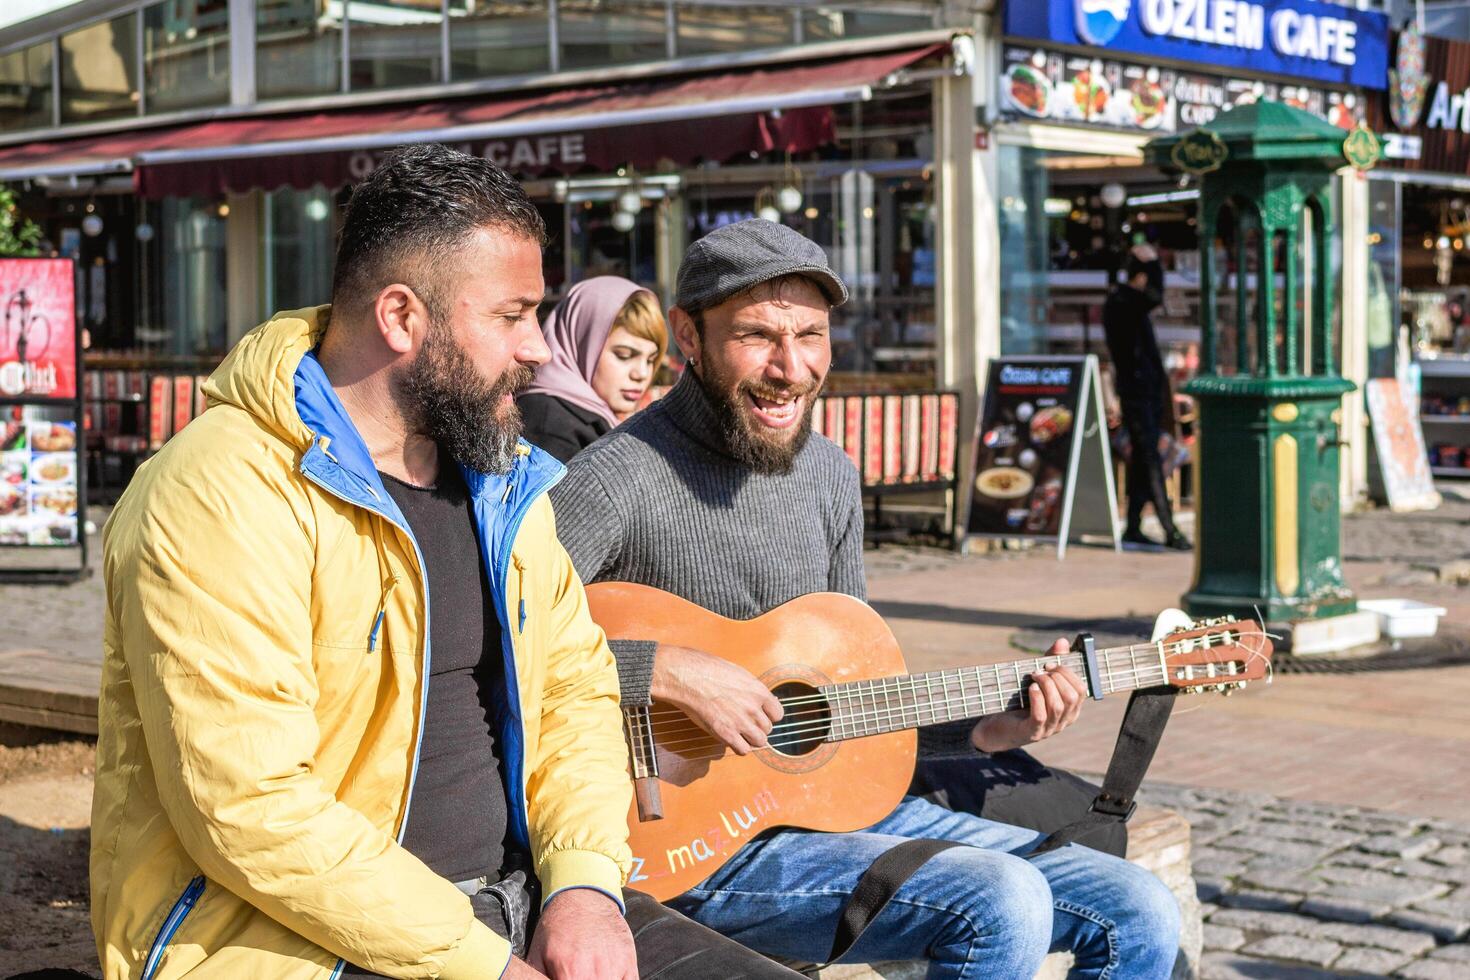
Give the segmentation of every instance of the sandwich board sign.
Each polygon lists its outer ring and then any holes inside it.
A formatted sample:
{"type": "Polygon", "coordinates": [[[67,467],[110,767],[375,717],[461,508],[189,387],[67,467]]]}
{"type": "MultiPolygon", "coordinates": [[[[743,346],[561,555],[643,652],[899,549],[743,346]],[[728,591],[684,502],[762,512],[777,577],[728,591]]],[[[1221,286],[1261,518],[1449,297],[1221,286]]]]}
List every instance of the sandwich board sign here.
{"type": "Polygon", "coordinates": [[[1121,548],[1115,502],[1116,496],[1097,359],[1092,356],[1016,356],[991,360],[974,455],[975,469],[970,481],[971,502],[967,531],[971,536],[1056,541],[1058,559],[1064,558],[1068,543],[1096,535],[1111,541],[1114,551],[1121,548]]]}
{"type": "Polygon", "coordinates": [[[1366,400],[1371,423],[1375,449],[1386,499],[1393,512],[1435,509],[1441,502],[1440,495],[1435,491],[1425,443],[1416,407],[1407,391],[1397,378],[1370,379],[1366,385],[1366,400]]]}

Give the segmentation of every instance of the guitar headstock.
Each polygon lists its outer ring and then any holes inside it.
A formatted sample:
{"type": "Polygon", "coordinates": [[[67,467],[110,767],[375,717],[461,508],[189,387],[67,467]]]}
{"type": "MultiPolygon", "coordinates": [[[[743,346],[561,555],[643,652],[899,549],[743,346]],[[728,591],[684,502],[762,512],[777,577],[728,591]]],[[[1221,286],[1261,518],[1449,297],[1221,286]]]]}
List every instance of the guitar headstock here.
{"type": "Polygon", "coordinates": [[[1261,625],[1253,621],[1221,618],[1199,621],[1170,633],[1160,641],[1167,672],[1167,683],[1185,693],[1212,691],[1229,694],[1253,680],[1270,681],[1273,644],[1261,625]]]}

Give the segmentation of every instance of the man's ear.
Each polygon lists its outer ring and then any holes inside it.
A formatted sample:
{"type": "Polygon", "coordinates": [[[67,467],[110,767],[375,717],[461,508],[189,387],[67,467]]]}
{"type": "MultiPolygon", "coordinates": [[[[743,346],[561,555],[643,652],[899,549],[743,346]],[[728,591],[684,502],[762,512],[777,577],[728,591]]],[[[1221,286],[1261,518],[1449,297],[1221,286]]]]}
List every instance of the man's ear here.
{"type": "Polygon", "coordinates": [[[375,325],[385,344],[394,352],[401,355],[413,352],[428,330],[428,313],[425,305],[412,288],[402,283],[394,283],[383,288],[378,294],[373,305],[375,325]]]}
{"type": "Polygon", "coordinates": [[[670,309],[669,318],[675,341],[685,358],[692,366],[700,361],[702,352],[701,339],[692,317],[680,307],[676,306],[670,309]]]}

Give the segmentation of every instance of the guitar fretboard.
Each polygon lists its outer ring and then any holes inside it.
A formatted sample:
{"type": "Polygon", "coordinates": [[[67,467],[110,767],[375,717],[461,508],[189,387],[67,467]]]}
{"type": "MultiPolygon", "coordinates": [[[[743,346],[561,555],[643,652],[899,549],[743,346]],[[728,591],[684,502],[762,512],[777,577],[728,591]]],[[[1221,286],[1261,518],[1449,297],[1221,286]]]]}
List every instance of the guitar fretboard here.
{"type": "MultiPolygon", "coordinates": [[[[821,686],[832,714],[827,741],[839,741],[998,713],[1028,706],[1029,675],[1057,665],[1067,666],[1080,677],[1086,677],[1083,654],[1066,654],[985,666],[971,666],[879,679],[821,686]]],[[[1139,644],[1131,646],[1096,651],[1097,679],[1102,695],[1167,684],[1167,669],[1162,644],[1139,644]]]]}

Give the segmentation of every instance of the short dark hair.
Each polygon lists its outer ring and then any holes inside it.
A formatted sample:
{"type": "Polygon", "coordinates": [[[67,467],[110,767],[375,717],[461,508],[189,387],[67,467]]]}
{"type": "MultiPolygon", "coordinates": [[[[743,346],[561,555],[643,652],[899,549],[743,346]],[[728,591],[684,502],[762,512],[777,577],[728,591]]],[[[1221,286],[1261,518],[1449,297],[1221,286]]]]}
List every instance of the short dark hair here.
{"type": "Polygon", "coordinates": [[[484,159],[437,144],[421,144],[395,150],[353,190],[347,204],[336,255],[333,283],[333,303],[364,302],[395,280],[414,288],[435,318],[447,314],[447,298],[443,294],[442,272],[453,267],[454,254],[477,229],[494,225],[546,245],[546,225],[521,186],[507,172],[484,159]]]}

